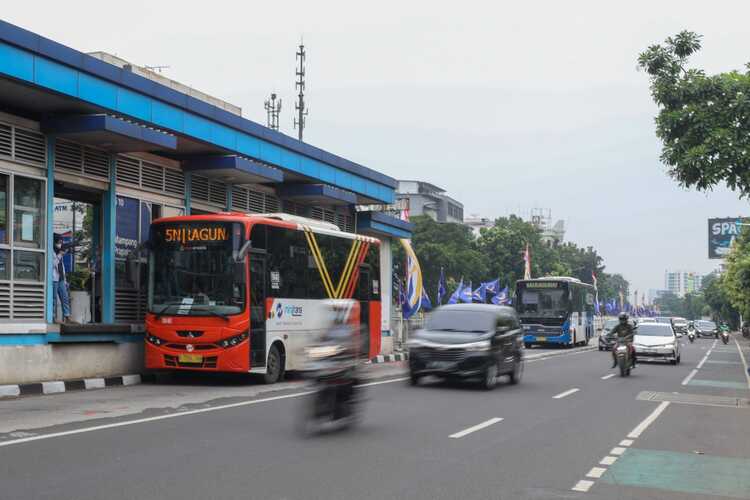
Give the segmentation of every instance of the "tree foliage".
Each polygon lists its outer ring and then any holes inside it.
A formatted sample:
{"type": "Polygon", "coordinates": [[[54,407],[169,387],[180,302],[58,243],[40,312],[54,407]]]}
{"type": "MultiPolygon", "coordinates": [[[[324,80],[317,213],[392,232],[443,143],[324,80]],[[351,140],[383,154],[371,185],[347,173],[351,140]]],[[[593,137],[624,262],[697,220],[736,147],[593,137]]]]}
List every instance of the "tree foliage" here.
{"type": "Polygon", "coordinates": [[[689,320],[694,320],[699,319],[705,315],[706,302],[702,293],[688,293],[682,298],[670,292],[663,295],[655,300],[655,303],[659,308],[663,315],[683,317],[689,320]]]}
{"type": "Polygon", "coordinates": [[[723,181],[743,197],[750,197],[750,71],[740,72],[734,71],[707,76],[703,70],[687,67],[689,57],[701,49],[701,35],[688,31],[683,31],[673,37],[667,38],[663,45],[652,45],[639,56],[637,65],[649,75],[652,96],[659,108],[656,124],[656,133],[663,144],[661,160],[668,168],[669,174],[684,187],[709,190],[723,181]]]}
{"type": "MultiPolygon", "coordinates": [[[[482,281],[500,279],[501,286],[508,286],[512,291],[517,280],[523,278],[524,268],[523,255],[528,242],[532,264],[532,276],[571,276],[588,283],[592,283],[592,271],[597,273],[601,301],[617,297],[620,291],[628,295],[628,282],[619,274],[610,275],[604,271],[603,258],[599,256],[593,247],[582,248],[573,243],[551,246],[542,241],[539,230],[531,224],[515,216],[497,218],[493,227],[483,229],[476,239],[468,227],[460,224],[438,223],[425,216],[412,217],[414,228],[412,243],[421,265],[424,285],[434,301],[441,269],[445,272],[449,293],[453,291],[462,278],[467,285],[470,281],[476,287],[482,281]]],[[[403,253],[399,247],[394,253],[394,267],[399,276],[403,276],[403,253]]]]}
{"type": "Polygon", "coordinates": [[[727,257],[726,262],[726,272],[722,279],[721,283],[726,296],[733,307],[742,314],[745,319],[750,319],[750,231],[742,231],[734,243],[731,251],[727,257]]]}

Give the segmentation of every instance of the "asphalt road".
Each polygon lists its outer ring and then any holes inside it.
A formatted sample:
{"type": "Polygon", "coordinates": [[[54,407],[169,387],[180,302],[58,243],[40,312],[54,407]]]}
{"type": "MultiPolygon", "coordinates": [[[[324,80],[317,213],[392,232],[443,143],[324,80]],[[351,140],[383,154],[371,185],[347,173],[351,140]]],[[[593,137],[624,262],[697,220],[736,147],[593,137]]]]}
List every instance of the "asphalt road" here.
{"type": "Polygon", "coordinates": [[[292,430],[306,391],[301,384],[287,384],[272,391],[215,378],[201,384],[173,383],[102,391],[101,396],[67,394],[0,402],[0,499],[382,499],[548,499],[552,498],[633,499],[681,499],[750,498],[749,382],[737,344],[716,345],[712,339],[684,345],[681,365],[641,364],[629,379],[611,375],[609,354],[588,350],[557,352],[558,356],[528,361],[521,385],[502,384],[490,393],[468,384],[447,384],[434,380],[409,388],[396,366],[367,389],[366,418],[356,430],[302,439],[292,430]],[[34,411],[47,417],[32,418],[34,411]]]}

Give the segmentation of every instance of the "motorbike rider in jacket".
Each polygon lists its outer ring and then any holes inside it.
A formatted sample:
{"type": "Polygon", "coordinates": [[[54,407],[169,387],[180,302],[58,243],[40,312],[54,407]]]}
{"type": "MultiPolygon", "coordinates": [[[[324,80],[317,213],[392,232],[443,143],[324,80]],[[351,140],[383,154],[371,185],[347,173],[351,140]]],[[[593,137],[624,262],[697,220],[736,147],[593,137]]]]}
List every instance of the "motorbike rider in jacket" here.
{"type": "MultiPolygon", "coordinates": [[[[617,335],[618,344],[624,344],[628,346],[632,360],[632,367],[636,367],[636,357],[635,350],[632,345],[635,331],[634,327],[629,321],[628,314],[623,312],[619,316],[619,323],[611,330],[611,334],[617,335]]],[[[612,349],[613,363],[612,368],[617,367],[617,361],[616,350],[612,349]]]]}

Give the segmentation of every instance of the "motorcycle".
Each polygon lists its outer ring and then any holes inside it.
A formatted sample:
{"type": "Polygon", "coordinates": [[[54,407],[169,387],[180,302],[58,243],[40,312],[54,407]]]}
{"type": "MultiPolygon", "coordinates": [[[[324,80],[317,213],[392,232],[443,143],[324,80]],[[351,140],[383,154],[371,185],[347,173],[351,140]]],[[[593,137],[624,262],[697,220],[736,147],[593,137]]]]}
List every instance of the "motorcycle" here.
{"type": "Polygon", "coordinates": [[[631,347],[626,344],[622,344],[618,343],[615,348],[615,355],[617,360],[617,364],[620,372],[620,376],[623,377],[629,376],[632,368],[632,358],[631,347]]]}
{"type": "Polygon", "coordinates": [[[696,337],[695,330],[691,328],[691,329],[688,330],[688,338],[690,343],[693,343],[696,337]]]}
{"type": "Polygon", "coordinates": [[[721,332],[721,337],[722,341],[725,345],[728,344],[729,340],[729,334],[727,330],[726,329],[722,329],[721,332]]]}
{"type": "Polygon", "coordinates": [[[304,374],[312,383],[314,389],[311,397],[304,402],[298,425],[298,431],[305,436],[325,431],[352,427],[358,422],[361,413],[362,389],[358,387],[359,377],[359,369],[356,357],[346,345],[347,341],[337,342],[334,335],[333,339],[305,349],[308,361],[304,374]]]}

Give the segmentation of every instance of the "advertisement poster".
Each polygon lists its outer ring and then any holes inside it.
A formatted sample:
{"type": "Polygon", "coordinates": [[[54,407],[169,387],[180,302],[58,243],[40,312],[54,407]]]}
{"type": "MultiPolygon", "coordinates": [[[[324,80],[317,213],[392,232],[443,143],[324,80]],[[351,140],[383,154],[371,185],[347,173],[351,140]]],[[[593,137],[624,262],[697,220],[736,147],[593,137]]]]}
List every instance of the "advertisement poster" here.
{"type": "Polygon", "coordinates": [[[724,259],[728,254],[734,240],[739,234],[740,230],[744,228],[743,224],[750,224],[750,219],[746,218],[714,218],[708,220],[708,254],[709,259],[724,259]]]}
{"type": "Polygon", "coordinates": [[[116,228],[115,251],[116,259],[125,259],[134,250],[138,247],[139,211],[139,201],[135,199],[126,197],[118,196],[116,203],[116,228]]]}

